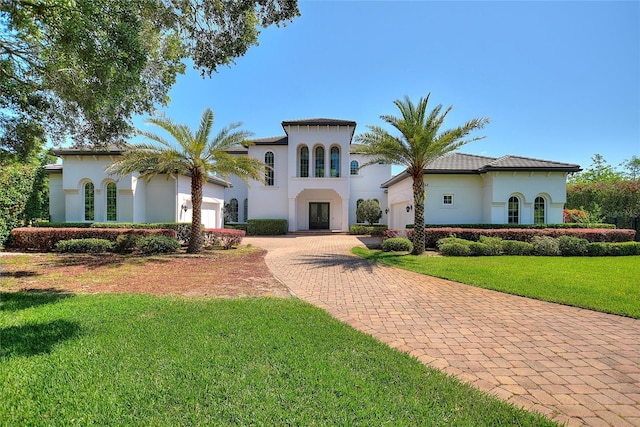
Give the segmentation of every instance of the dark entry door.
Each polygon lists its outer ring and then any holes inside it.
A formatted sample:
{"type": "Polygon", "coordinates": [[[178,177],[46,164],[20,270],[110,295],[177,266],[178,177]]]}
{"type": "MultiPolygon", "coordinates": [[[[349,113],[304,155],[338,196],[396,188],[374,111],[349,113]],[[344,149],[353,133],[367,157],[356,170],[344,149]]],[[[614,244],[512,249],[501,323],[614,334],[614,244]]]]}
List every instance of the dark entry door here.
{"type": "Polygon", "coordinates": [[[329,229],[329,203],[321,203],[313,202],[309,204],[309,229],[313,230],[322,229],[329,229]]]}

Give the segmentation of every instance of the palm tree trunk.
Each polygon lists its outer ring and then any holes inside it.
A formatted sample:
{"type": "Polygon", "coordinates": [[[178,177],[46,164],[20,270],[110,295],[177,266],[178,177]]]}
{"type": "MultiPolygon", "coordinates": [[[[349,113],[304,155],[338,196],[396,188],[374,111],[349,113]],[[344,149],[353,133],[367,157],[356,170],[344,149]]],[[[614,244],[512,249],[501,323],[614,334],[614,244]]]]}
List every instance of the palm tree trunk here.
{"type": "Polygon", "coordinates": [[[414,255],[421,255],[425,250],[425,229],[424,225],[425,195],[425,187],[422,167],[420,170],[412,172],[413,186],[414,210],[414,219],[413,242],[414,247],[412,253],[414,255]]]}
{"type": "Polygon", "coordinates": [[[202,204],[203,190],[204,176],[202,172],[199,168],[193,168],[191,176],[191,195],[193,212],[192,213],[192,223],[189,244],[187,249],[187,253],[200,253],[202,246],[202,204]]]}

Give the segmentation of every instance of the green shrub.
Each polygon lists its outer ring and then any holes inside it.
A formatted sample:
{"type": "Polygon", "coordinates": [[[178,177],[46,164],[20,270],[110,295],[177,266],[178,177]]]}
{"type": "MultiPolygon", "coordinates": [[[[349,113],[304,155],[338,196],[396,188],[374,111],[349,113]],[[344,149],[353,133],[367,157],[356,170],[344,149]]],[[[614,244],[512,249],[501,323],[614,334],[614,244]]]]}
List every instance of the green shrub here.
{"type": "Polygon", "coordinates": [[[588,247],[589,243],[586,239],[582,239],[577,237],[569,236],[561,236],[557,238],[558,244],[559,249],[562,256],[584,256],[588,254],[588,247]]]}
{"type": "Polygon", "coordinates": [[[486,255],[496,256],[497,255],[501,255],[503,251],[503,239],[499,237],[491,237],[482,235],[479,239],[479,242],[485,244],[487,247],[488,254],[487,252],[486,255]]]}
{"type": "Polygon", "coordinates": [[[619,242],[615,243],[608,243],[608,251],[607,255],[614,256],[627,256],[640,255],[640,242],[619,242]]]}
{"type": "Polygon", "coordinates": [[[592,242],[587,245],[587,254],[590,256],[607,256],[610,252],[609,248],[610,244],[603,242],[592,242]]]}
{"type": "Polygon", "coordinates": [[[459,238],[455,237],[455,235],[453,235],[448,237],[439,239],[436,244],[436,246],[440,251],[441,246],[449,244],[460,244],[464,245],[469,246],[472,241],[459,238]]]}
{"type": "Polygon", "coordinates": [[[225,223],[224,228],[226,229],[230,229],[241,230],[246,232],[247,230],[247,223],[225,223]]]}
{"type": "Polygon", "coordinates": [[[28,200],[33,190],[33,186],[37,172],[37,167],[30,165],[5,165],[0,167],[0,248],[2,248],[10,234],[11,230],[24,224],[24,215],[28,200]]]}
{"type": "Polygon", "coordinates": [[[517,255],[521,256],[526,255],[531,255],[533,252],[533,247],[532,243],[513,240],[502,240],[502,250],[505,255],[517,255]]]}
{"type": "Polygon", "coordinates": [[[439,250],[443,255],[448,256],[471,256],[471,251],[469,245],[462,243],[455,242],[453,243],[445,243],[439,246],[439,250]]]}
{"type": "Polygon", "coordinates": [[[381,245],[381,250],[387,252],[391,251],[396,252],[402,252],[404,251],[409,252],[413,251],[413,245],[409,239],[405,238],[390,238],[383,241],[381,245]]]}
{"type": "Polygon", "coordinates": [[[113,251],[118,253],[125,254],[133,252],[136,248],[138,243],[142,236],[137,234],[131,233],[127,233],[125,234],[119,235],[116,239],[113,249],[113,251]]]}
{"type": "Polygon", "coordinates": [[[113,223],[115,222],[99,223],[97,222],[90,225],[93,228],[116,228],[139,229],[166,229],[175,231],[178,240],[181,244],[188,245],[191,228],[191,223],[178,223],[174,222],[164,223],[113,223]]]}
{"type": "Polygon", "coordinates": [[[175,252],[179,249],[180,245],[176,239],[160,235],[152,235],[140,239],[137,245],[137,250],[146,255],[166,253],[171,253],[175,252]]]}
{"type": "Polygon", "coordinates": [[[490,246],[484,243],[480,242],[470,242],[468,246],[470,250],[470,255],[475,256],[486,256],[495,255],[491,249],[490,246]]]}
{"type": "Polygon", "coordinates": [[[56,243],[55,248],[55,252],[68,253],[102,253],[111,251],[113,248],[113,243],[107,239],[90,238],[84,239],[76,239],[62,240],[56,243]]]}
{"type": "Polygon", "coordinates": [[[560,254],[559,244],[557,239],[547,236],[535,236],[532,238],[533,252],[534,255],[543,256],[559,256],[560,254]]]}
{"type": "Polygon", "coordinates": [[[282,235],[287,233],[288,229],[288,223],[286,219],[250,219],[247,223],[247,235],[282,235]]]}
{"type": "Polygon", "coordinates": [[[365,235],[378,236],[382,236],[387,228],[386,224],[365,225],[359,224],[353,224],[350,226],[349,233],[352,235],[365,235]]]}

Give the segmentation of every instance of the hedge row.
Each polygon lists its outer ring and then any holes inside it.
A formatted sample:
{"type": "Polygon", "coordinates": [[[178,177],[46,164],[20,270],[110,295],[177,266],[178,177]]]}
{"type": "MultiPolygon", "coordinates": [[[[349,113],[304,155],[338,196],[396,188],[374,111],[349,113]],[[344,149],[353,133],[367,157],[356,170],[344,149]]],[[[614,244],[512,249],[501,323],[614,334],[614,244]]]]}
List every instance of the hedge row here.
{"type": "Polygon", "coordinates": [[[350,226],[349,231],[351,235],[364,235],[379,236],[383,236],[384,231],[387,230],[387,225],[385,224],[366,225],[360,224],[354,224],[350,226]]]}
{"type": "Polygon", "coordinates": [[[243,238],[246,234],[244,230],[234,229],[204,229],[203,234],[206,246],[221,246],[225,249],[229,249],[233,247],[241,244],[243,238]]]}
{"type": "MultiPolygon", "coordinates": [[[[425,224],[425,228],[457,228],[492,229],[514,228],[529,229],[538,229],[557,228],[561,229],[572,228],[595,228],[616,229],[616,224],[596,223],[559,223],[557,224],[507,224],[509,225],[501,224],[425,224]]],[[[407,224],[406,227],[410,229],[415,228],[414,224],[407,224]]]]}
{"type": "Polygon", "coordinates": [[[175,230],[165,229],[139,229],[79,228],[43,228],[33,227],[31,228],[16,228],[12,230],[9,241],[11,247],[21,250],[32,250],[45,252],[49,252],[53,250],[58,242],[63,240],[78,239],[105,239],[115,243],[120,235],[133,234],[142,236],[159,235],[176,238],[176,234],[175,230]]]}
{"type": "MultiPolygon", "coordinates": [[[[560,228],[532,229],[513,228],[491,229],[479,229],[446,227],[447,228],[425,228],[425,246],[431,248],[435,248],[437,241],[443,238],[449,237],[453,235],[462,239],[473,241],[478,241],[481,236],[494,237],[498,237],[505,240],[514,240],[518,241],[531,242],[534,237],[539,236],[547,236],[551,237],[570,236],[582,238],[590,242],[620,242],[633,241],[636,233],[636,230],[620,229],[596,229],[560,228]]],[[[397,237],[408,237],[411,241],[413,234],[413,229],[398,230],[396,229],[390,229],[383,232],[383,239],[397,237]]]]}
{"type": "Polygon", "coordinates": [[[288,229],[288,221],[285,219],[249,219],[247,222],[247,235],[283,235],[287,233],[288,229]]]}
{"type": "Polygon", "coordinates": [[[445,256],[482,256],[515,255],[560,256],[627,256],[640,255],[640,242],[590,242],[585,239],[569,236],[561,236],[557,238],[546,236],[535,236],[531,243],[511,240],[503,240],[498,238],[481,236],[480,241],[472,241],[455,237],[440,239],[437,243],[438,250],[445,256]]]}
{"type": "Polygon", "coordinates": [[[36,227],[57,228],[97,228],[140,229],[168,229],[176,231],[178,241],[182,244],[186,245],[188,244],[191,228],[191,223],[177,223],[173,222],[163,223],[146,223],[100,222],[91,223],[89,222],[70,222],[66,223],[54,222],[39,222],[35,224],[36,227]]]}

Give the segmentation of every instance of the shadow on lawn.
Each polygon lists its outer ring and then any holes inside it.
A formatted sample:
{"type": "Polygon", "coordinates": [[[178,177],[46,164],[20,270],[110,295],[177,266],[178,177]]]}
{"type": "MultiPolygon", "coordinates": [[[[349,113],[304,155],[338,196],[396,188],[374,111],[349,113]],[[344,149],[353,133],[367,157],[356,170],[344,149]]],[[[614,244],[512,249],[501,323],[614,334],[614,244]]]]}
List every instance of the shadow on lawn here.
{"type": "Polygon", "coordinates": [[[0,311],[17,311],[37,306],[55,303],[61,300],[74,296],[74,294],[51,288],[49,289],[22,289],[18,292],[0,292],[0,311]]]}
{"type": "Polygon", "coordinates": [[[55,345],[61,342],[72,338],[78,335],[80,331],[80,327],[77,323],[64,320],[55,320],[50,322],[30,324],[0,328],[0,360],[11,357],[30,356],[49,353],[55,345]]]}

